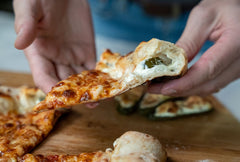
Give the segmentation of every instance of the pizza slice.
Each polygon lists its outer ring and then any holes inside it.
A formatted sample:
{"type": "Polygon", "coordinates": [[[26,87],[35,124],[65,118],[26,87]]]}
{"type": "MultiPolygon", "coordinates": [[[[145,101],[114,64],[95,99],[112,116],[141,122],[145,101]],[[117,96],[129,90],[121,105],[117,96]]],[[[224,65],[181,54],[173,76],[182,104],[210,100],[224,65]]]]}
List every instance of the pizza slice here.
{"type": "Polygon", "coordinates": [[[45,138],[52,129],[54,124],[58,118],[62,113],[53,110],[42,112],[37,114],[32,112],[32,108],[39,102],[44,99],[45,95],[42,91],[36,88],[32,88],[24,86],[17,88],[5,86],[0,86],[0,161],[17,161],[17,158],[27,153],[31,150],[45,138]]]}
{"type": "Polygon", "coordinates": [[[97,64],[95,69],[90,71],[84,71],[79,74],[70,76],[68,79],[60,81],[57,85],[56,84],[47,95],[45,100],[38,104],[34,109],[36,111],[47,109],[53,109],[70,106],[77,104],[99,101],[100,100],[118,95],[130,89],[138,86],[152,79],[165,76],[174,77],[183,75],[187,69],[187,59],[184,50],[174,45],[174,44],[156,39],[152,39],[149,41],[140,43],[138,47],[133,52],[123,56],[117,53],[113,53],[109,50],[106,50],[102,55],[100,60],[97,64]]]}
{"type": "Polygon", "coordinates": [[[166,152],[158,140],[152,136],[147,134],[134,131],[129,131],[125,133],[113,143],[114,149],[107,148],[105,152],[101,151],[94,152],[88,153],[82,153],[78,155],[46,155],[48,156],[27,154],[17,160],[23,162],[43,162],[47,161],[52,162],[62,162],[60,161],[69,162],[103,162],[101,161],[108,162],[165,162],[167,158],[166,152]]]}

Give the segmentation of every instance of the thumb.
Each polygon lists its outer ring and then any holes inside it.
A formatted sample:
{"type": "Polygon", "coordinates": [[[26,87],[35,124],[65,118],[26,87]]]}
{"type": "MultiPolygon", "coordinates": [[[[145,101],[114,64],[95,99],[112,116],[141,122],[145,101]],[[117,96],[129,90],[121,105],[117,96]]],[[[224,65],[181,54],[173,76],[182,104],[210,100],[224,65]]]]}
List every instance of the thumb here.
{"type": "Polygon", "coordinates": [[[37,3],[35,2],[30,1],[26,0],[14,0],[13,7],[14,5],[15,21],[15,30],[17,34],[17,37],[15,41],[15,48],[20,49],[24,49],[30,45],[34,40],[37,34],[37,27],[38,17],[37,13],[40,13],[36,10],[37,8],[37,3]]]}
{"type": "Polygon", "coordinates": [[[199,51],[203,45],[206,40],[208,39],[209,35],[212,30],[213,26],[214,15],[209,15],[209,12],[205,12],[207,11],[202,8],[204,7],[196,6],[191,12],[188,19],[185,29],[180,38],[177,42],[176,45],[184,49],[185,50],[189,61],[191,61],[194,57],[199,51]]]}

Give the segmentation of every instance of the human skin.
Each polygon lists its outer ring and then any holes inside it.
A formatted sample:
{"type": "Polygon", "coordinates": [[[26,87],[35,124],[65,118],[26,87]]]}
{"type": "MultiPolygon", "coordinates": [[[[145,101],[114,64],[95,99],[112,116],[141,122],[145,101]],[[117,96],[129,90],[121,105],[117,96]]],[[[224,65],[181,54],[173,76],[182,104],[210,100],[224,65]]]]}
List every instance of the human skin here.
{"type": "Polygon", "coordinates": [[[19,0],[14,0],[15,24],[15,28],[17,35],[15,46],[18,49],[24,49],[24,52],[28,60],[32,73],[35,84],[46,93],[50,91],[52,86],[53,86],[59,81],[67,78],[70,74],[79,73],[83,70],[94,68],[96,61],[94,36],[90,11],[87,0],[19,0]]]}
{"type": "MultiPolygon", "coordinates": [[[[15,23],[15,27],[17,34],[17,38],[14,46],[19,49],[23,49],[28,59],[36,85],[47,93],[56,82],[74,73],[78,73],[85,69],[89,69],[95,66],[95,48],[91,18],[88,5],[86,0],[60,0],[56,4],[54,0],[42,0],[36,1],[32,0],[14,0],[14,9],[16,17],[15,23]]],[[[240,31],[240,22],[239,18],[240,12],[240,0],[202,0],[191,12],[185,29],[182,35],[176,44],[181,47],[186,51],[189,62],[196,56],[206,40],[212,40],[214,43],[188,71],[183,77],[163,83],[150,84],[149,91],[153,93],[158,93],[175,96],[202,95],[207,95],[218,91],[233,81],[240,77],[240,43],[239,39],[240,31]]]]}
{"type": "Polygon", "coordinates": [[[217,92],[233,81],[240,77],[240,40],[239,42],[240,34],[240,22],[239,18],[240,12],[240,0],[204,0],[191,11],[186,27],[182,35],[176,44],[181,47],[186,51],[187,56],[190,61],[196,56],[206,40],[210,40],[214,42],[214,45],[210,47],[188,71],[183,77],[163,83],[151,84],[148,90],[153,93],[160,93],[165,95],[178,96],[201,95],[208,95],[212,93],[217,92]]]}

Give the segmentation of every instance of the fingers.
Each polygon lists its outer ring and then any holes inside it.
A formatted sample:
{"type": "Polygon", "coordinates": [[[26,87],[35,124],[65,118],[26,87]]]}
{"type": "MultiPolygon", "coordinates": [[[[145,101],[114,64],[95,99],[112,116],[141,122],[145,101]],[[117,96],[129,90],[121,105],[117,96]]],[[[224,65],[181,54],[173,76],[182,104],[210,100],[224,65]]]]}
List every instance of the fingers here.
{"type": "MultiPolygon", "coordinates": [[[[225,73],[230,66],[232,62],[238,59],[239,55],[238,54],[239,50],[238,43],[232,43],[237,41],[233,40],[231,36],[223,35],[214,46],[213,46],[203,54],[201,58],[190,68],[186,75],[179,79],[174,80],[160,85],[153,85],[150,90],[152,90],[156,93],[161,93],[167,95],[181,96],[185,96],[200,93],[207,90],[199,88],[202,85],[213,80],[218,80],[219,76],[225,73]]],[[[228,78],[223,80],[225,81],[218,86],[225,86],[221,84],[228,82],[227,81],[233,80],[235,76],[230,76],[229,80],[228,78]]],[[[214,88],[208,91],[209,92],[214,91],[214,88]]],[[[222,79],[224,78],[219,78],[222,79]]]]}
{"type": "Polygon", "coordinates": [[[51,89],[59,80],[59,79],[56,73],[55,65],[50,61],[40,55],[30,46],[25,52],[30,65],[30,66],[35,84],[36,84],[36,86],[43,90],[46,93],[48,93],[51,89]]]}
{"type": "Polygon", "coordinates": [[[93,43],[94,44],[90,44],[88,48],[89,48],[89,55],[87,57],[87,62],[85,64],[86,69],[91,70],[95,68],[96,64],[96,53],[95,44],[93,43]]]}
{"type": "Polygon", "coordinates": [[[240,57],[232,63],[229,67],[215,78],[212,80],[206,82],[194,89],[185,93],[186,96],[197,94],[198,95],[209,95],[209,94],[217,92],[223,88],[229,83],[239,78],[240,78],[240,71],[239,67],[240,61],[240,57]]]}
{"type": "Polygon", "coordinates": [[[216,22],[215,20],[214,22],[215,16],[213,12],[212,14],[212,11],[202,7],[201,5],[196,6],[191,12],[189,17],[185,28],[183,33],[180,38],[176,43],[177,45],[185,50],[189,61],[191,61],[196,54],[198,53],[205,41],[206,41],[216,22]]]}
{"type": "Polygon", "coordinates": [[[96,56],[95,43],[88,43],[80,42],[76,48],[75,47],[73,53],[79,54],[78,55],[78,59],[83,61],[79,62],[76,62],[74,66],[74,63],[72,66],[75,70],[77,72],[81,72],[83,70],[91,70],[95,68],[96,64],[96,56]],[[78,65],[81,64],[81,66],[78,65]]]}
{"type": "Polygon", "coordinates": [[[71,75],[73,74],[77,74],[76,73],[72,68],[67,65],[59,64],[60,65],[55,65],[57,74],[59,79],[61,80],[66,79],[71,75]]]}
{"type": "MultiPolygon", "coordinates": [[[[229,65],[237,59],[239,51],[238,39],[230,32],[226,32],[223,30],[216,30],[219,26],[220,19],[213,9],[213,7],[208,7],[205,3],[201,3],[196,7],[195,7],[191,13],[185,29],[180,39],[178,40],[177,45],[185,49],[189,60],[190,60],[196,55],[203,44],[207,39],[212,39],[213,37],[212,33],[215,31],[215,40],[217,41],[214,46],[213,46],[203,54],[201,58],[194,64],[182,78],[170,81],[166,83],[151,85],[149,91],[155,93],[161,93],[166,95],[181,96],[203,93],[207,93],[212,92],[218,88],[211,88],[211,90],[204,90],[200,88],[203,84],[205,88],[209,86],[215,82],[212,81],[214,80],[218,81],[219,75],[224,74],[229,65]]],[[[235,75],[230,78],[224,80],[224,82],[219,83],[218,82],[219,86],[223,86],[234,79],[235,75]]]]}
{"type": "Polygon", "coordinates": [[[30,45],[32,43],[36,36],[37,32],[37,24],[39,16],[39,12],[37,6],[37,1],[21,0],[14,0],[13,6],[14,4],[15,20],[15,28],[17,35],[17,37],[15,43],[15,47],[18,49],[24,49],[30,45]]]}

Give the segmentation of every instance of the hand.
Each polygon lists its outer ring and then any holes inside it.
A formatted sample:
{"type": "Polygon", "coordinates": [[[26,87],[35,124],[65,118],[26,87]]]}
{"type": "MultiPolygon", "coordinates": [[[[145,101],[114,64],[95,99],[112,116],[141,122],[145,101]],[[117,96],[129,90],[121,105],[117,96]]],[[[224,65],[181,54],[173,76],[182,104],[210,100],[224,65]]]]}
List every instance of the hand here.
{"type": "Polygon", "coordinates": [[[240,12],[240,0],[204,0],[197,6],[191,12],[185,29],[181,37],[176,44],[186,50],[188,59],[191,61],[197,54],[204,43],[207,39],[214,41],[214,45],[207,50],[201,57],[188,71],[183,77],[165,83],[152,85],[150,86],[149,91],[156,93],[161,93],[165,95],[181,96],[196,95],[207,95],[218,91],[234,80],[240,77],[240,43],[239,39],[240,35],[240,22],[239,18],[240,12]]]}
{"type": "Polygon", "coordinates": [[[15,22],[15,28],[17,35],[15,46],[18,49],[24,49],[25,54],[29,62],[35,83],[39,87],[46,93],[50,91],[51,87],[56,84],[60,80],[65,79],[72,74],[81,72],[82,70],[95,68],[94,67],[96,61],[95,50],[94,35],[92,26],[91,17],[87,0],[39,0],[35,1],[25,0],[14,0],[15,22]]]}

